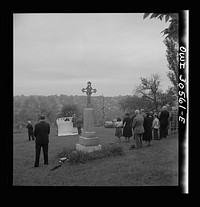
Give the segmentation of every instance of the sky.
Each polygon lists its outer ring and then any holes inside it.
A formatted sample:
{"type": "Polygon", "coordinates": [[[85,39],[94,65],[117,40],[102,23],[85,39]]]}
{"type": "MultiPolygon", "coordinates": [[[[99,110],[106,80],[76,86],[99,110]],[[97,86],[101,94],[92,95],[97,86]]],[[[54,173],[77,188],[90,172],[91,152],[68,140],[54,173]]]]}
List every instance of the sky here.
{"type": "Polygon", "coordinates": [[[14,51],[13,71],[14,69],[13,89],[14,95],[45,95],[43,96],[64,94],[67,95],[83,95],[81,89],[86,87],[88,81],[92,81],[92,87],[97,89],[97,93],[92,95],[97,96],[102,95],[106,96],[133,95],[133,91],[140,83],[140,77],[149,78],[152,74],[159,73],[161,81],[161,88],[165,91],[171,84],[167,75],[168,70],[166,55],[166,47],[163,42],[164,37],[160,32],[167,28],[169,23],[157,19],[143,18],[143,13],[62,13],[38,13],[32,14],[27,13],[25,14],[13,14],[13,26],[14,30],[13,37],[14,43],[13,47],[14,51]]]}

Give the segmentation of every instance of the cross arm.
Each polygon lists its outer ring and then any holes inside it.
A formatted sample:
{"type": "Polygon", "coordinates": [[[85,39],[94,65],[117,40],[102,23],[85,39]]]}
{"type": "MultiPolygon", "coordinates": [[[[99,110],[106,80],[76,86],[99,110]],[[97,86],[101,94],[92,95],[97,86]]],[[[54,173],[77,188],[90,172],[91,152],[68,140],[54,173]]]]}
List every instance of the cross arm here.
{"type": "Polygon", "coordinates": [[[82,91],[83,93],[87,91],[85,88],[82,88],[82,91]]]}

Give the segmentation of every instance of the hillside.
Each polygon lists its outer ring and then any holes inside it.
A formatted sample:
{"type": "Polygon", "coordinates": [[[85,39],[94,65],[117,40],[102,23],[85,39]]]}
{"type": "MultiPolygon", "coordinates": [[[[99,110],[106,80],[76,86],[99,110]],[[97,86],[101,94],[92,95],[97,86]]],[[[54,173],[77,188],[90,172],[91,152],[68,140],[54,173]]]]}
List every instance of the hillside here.
{"type": "MultiPolygon", "coordinates": [[[[37,121],[38,115],[41,111],[41,110],[45,110],[49,115],[49,122],[53,125],[61,110],[64,105],[69,104],[74,104],[79,108],[81,115],[85,106],[86,108],[87,97],[83,95],[84,96],[70,96],[61,94],[60,96],[56,95],[44,96],[35,95],[25,96],[24,95],[18,96],[14,96],[14,128],[17,129],[21,128],[25,126],[28,120],[31,120],[33,123],[37,121]]],[[[123,113],[120,109],[118,104],[120,100],[126,96],[116,96],[114,97],[104,97],[105,113],[104,120],[111,120],[118,117],[123,115],[123,113]]],[[[103,116],[102,108],[103,104],[103,96],[92,96],[92,105],[95,110],[95,125],[101,125],[103,122],[102,116],[103,116]]]]}
{"type": "MultiPolygon", "coordinates": [[[[61,153],[65,148],[73,146],[78,143],[78,135],[57,137],[56,130],[52,128],[49,139],[51,140],[49,146],[49,165],[43,165],[43,156],[40,157],[40,168],[33,168],[35,148],[34,142],[28,140],[27,133],[25,132],[14,135],[13,144],[13,159],[11,163],[13,167],[13,171],[9,171],[6,173],[12,177],[8,180],[12,182],[11,185],[18,186],[99,186],[154,186],[157,193],[159,185],[160,186],[168,187],[166,186],[178,186],[180,178],[178,177],[179,173],[178,164],[178,135],[176,134],[171,135],[167,138],[160,141],[156,140],[152,140],[152,145],[149,147],[144,147],[139,150],[129,150],[131,145],[136,143],[133,137],[130,140],[130,142],[125,142],[123,138],[121,144],[124,154],[121,156],[111,157],[94,160],[79,164],[73,164],[65,163],[59,168],[54,171],[50,170],[59,164],[59,160],[58,153],[61,153]]],[[[102,127],[96,127],[95,130],[97,135],[100,139],[100,144],[105,145],[116,142],[113,129],[110,129],[102,127]]],[[[152,193],[152,188],[149,189],[152,193]]]]}

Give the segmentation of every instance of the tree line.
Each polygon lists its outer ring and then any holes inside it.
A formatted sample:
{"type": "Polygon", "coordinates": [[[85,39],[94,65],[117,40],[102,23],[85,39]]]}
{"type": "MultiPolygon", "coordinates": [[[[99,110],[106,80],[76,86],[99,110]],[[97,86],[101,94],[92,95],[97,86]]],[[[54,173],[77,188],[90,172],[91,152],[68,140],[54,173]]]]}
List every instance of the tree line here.
{"type": "Polygon", "coordinates": [[[168,88],[164,93],[162,90],[160,84],[160,78],[158,74],[152,74],[150,78],[141,78],[141,82],[136,88],[133,95],[132,96],[128,96],[123,99],[119,102],[120,108],[124,111],[126,111],[132,113],[137,109],[144,109],[150,111],[160,111],[161,107],[168,104],[170,109],[173,106],[177,107],[177,95],[175,90],[173,86],[169,87],[168,88]]]}
{"type": "MultiPolygon", "coordinates": [[[[38,120],[38,114],[42,114],[46,115],[47,120],[53,127],[57,118],[65,116],[72,116],[74,113],[81,118],[83,118],[83,110],[86,106],[87,98],[86,96],[70,96],[62,94],[60,96],[56,95],[44,96],[33,95],[27,96],[22,95],[18,96],[14,96],[14,106],[13,125],[14,129],[18,129],[26,126],[28,121],[32,121],[32,123],[36,123],[38,120]]],[[[119,100],[121,100],[124,96],[108,97],[104,97],[105,103],[105,113],[106,115],[104,120],[102,118],[103,112],[102,113],[103,97],[101,96],[92,96],[92,105],[95,110],[95,125],[102,125],[105,120],[112,120],[117,115],[121,115],[122,113],[118,104],[119,100]]]]}
{"type": "MultiPolygon", "coordinates": [[[[96,96],[92,96],[92,106],[95,111],[95,125],[99,126],[103,125],[105,121],[116,119],[118,117],[122,117],[125,112],[132,112],[136,109],[157,110],[167,103],[170,107],[176,105],[177,99],[176,92],[174,87],[169,87],[167,91],[163,92],[160,86],[160,78],[158,74],[154,74],[147,78],[141,78],[141,82],[136,88],[132,95],[122,96],[108,97],[96,96]],[[105,117],[103,117],[103,109],[102,111],[103,103],[105,106],[104,110],[105,114],[105,117]]],[[[60,96],[56,95],[44,96],[33,95],[27,96],[22,95],[20,96],[14,96],[14,129],[18,129],[26,126],[27,122],[31,121],[35,124],[38,120],[38,115],[42,113],[42,114],[46,115],[48,122],[53,126],[55,126],[55,122],[57,118],[67,116],[71,116],[74,114],[82,119],[83,119],[83,110],[86,106],[87,98],[86,96],[70,96],[61,94],[60,96]]]]}

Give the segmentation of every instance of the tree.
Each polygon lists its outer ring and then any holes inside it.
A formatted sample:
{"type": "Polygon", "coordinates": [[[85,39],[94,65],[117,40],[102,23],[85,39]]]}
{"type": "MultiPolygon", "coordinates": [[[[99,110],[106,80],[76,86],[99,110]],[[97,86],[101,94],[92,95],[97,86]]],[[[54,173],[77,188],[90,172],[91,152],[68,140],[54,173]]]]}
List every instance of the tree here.
{"type": "Polygon", "coordinates": [[[164,93],[158,90],[157,96],[156,103],[150,98],[146,95],[141,94],[135,95],[139,92],[138,91],[132,96],[127,96],[121,100],[119,101],[120,109],[131,113],[137,109],[144,109],[149,111],[157,110],[163,106],[167,104],[171,107],[171,106],[175,106],[175,102],[177,101],[177,97],[173,87],[169,87],[167,91],[164,93]],[[138,96],[141,95],[143,96],[138,96]],[[155,107],[156,105],[156,108],[155,107]]]}
{"type": "Polygon", "coordinates": [[[144,19],[151,14],[150,19],[153,18],[157,18],[161,20],[161,22],[164,17],[165,17],[165,22],[168,22],[169,20],[170,24],[169,27],[163,30],[161,33],[165,33],[163,34],[168,36],[164,37],[167,38],[172,39],[176,42],[178,42],[179,26],[179,18],[178,13],[151,13],[153,14],[149,13],[144,13],[143,18],[144,19]]]}
{"type": "Polygon", "coordinates": [[[74,115],[72,114],[76,114],[76,116],[80,116],[80,112],[77,106],[78,105],[72,104],[67,104],[65,105],[64,105],[61,111],[61,112],[60,116],[63,117],[69,116],[70,117],[74,115]]]}
{"type": "Polygon", "coordinates": [[[31,95],[32,96],[30,96],[25,100],[22,110],[21,116],[23,117],[23,121],[27,122],[29,120],[36,120],[39,112],[39,105],[37,100],[36,97],[31,95]]]}
{"type": "Polygon", "coordinates": [[[157,110],[159,102],[158,102],[160,94],[161,94],[160,83],[160,78],[158,74],[153,74],[149,79],[145,78],[141,78],[141,83],[136,89],[136,93],[142,95],[143,98],[147,100],[148,100],[153,103],[155,111],[156,110],[157,110]]]}
{"type": "Polygon", "coordinates": [[[178,13],[144,13],[143,18],[144,19],[151,14],[150,19],[153,18],[157,18],[161,20],[165,17],[165,22],[168,22],[169,20],[170,24],[169,27],[160,32],[167,36],[164,38],[164,43],[167,47],[167,51],[166,49],[167,54],[166,55],[168,63],[168,67],[170,71],[167,73],[168,77],[172,83],[176,91],[177,94],[178,92],[178,45],[179,23],[179,18],[178,13]]]}
{"type": "Polygon", "coordinates": [[[168,77],[172,83],[175,89],[176,93],[178,93],[178,62],[178,48],[176,42],[172,39],[166,38],[164,41],[165,45],[167,46],[166,55],[168,63],[168,67],[170,71],[167,73],[168,77]]]}
{"type": "Polygon", "coordinates": [[[164,93],[160,94],[159,101],[159,105],[162,106],[167,105],[167,104],[171,107],[176,105],[175,102],[177,102],[177,95],[175,90],[174,87],[169,87],[167,91],[164,93]]]}
{"type": "Polygon", "coordinates": [[[119,104],[121,110],[125,111],[124,112],[126,111],[130,113],[134,112],[137,109],[146,108],[147,104],[147,102],[143,101],[145,100],[140,97],[136,95],[132,95],[134,96],[126,96],[124,99],[120,100],[118,104],[119,104]]]}

